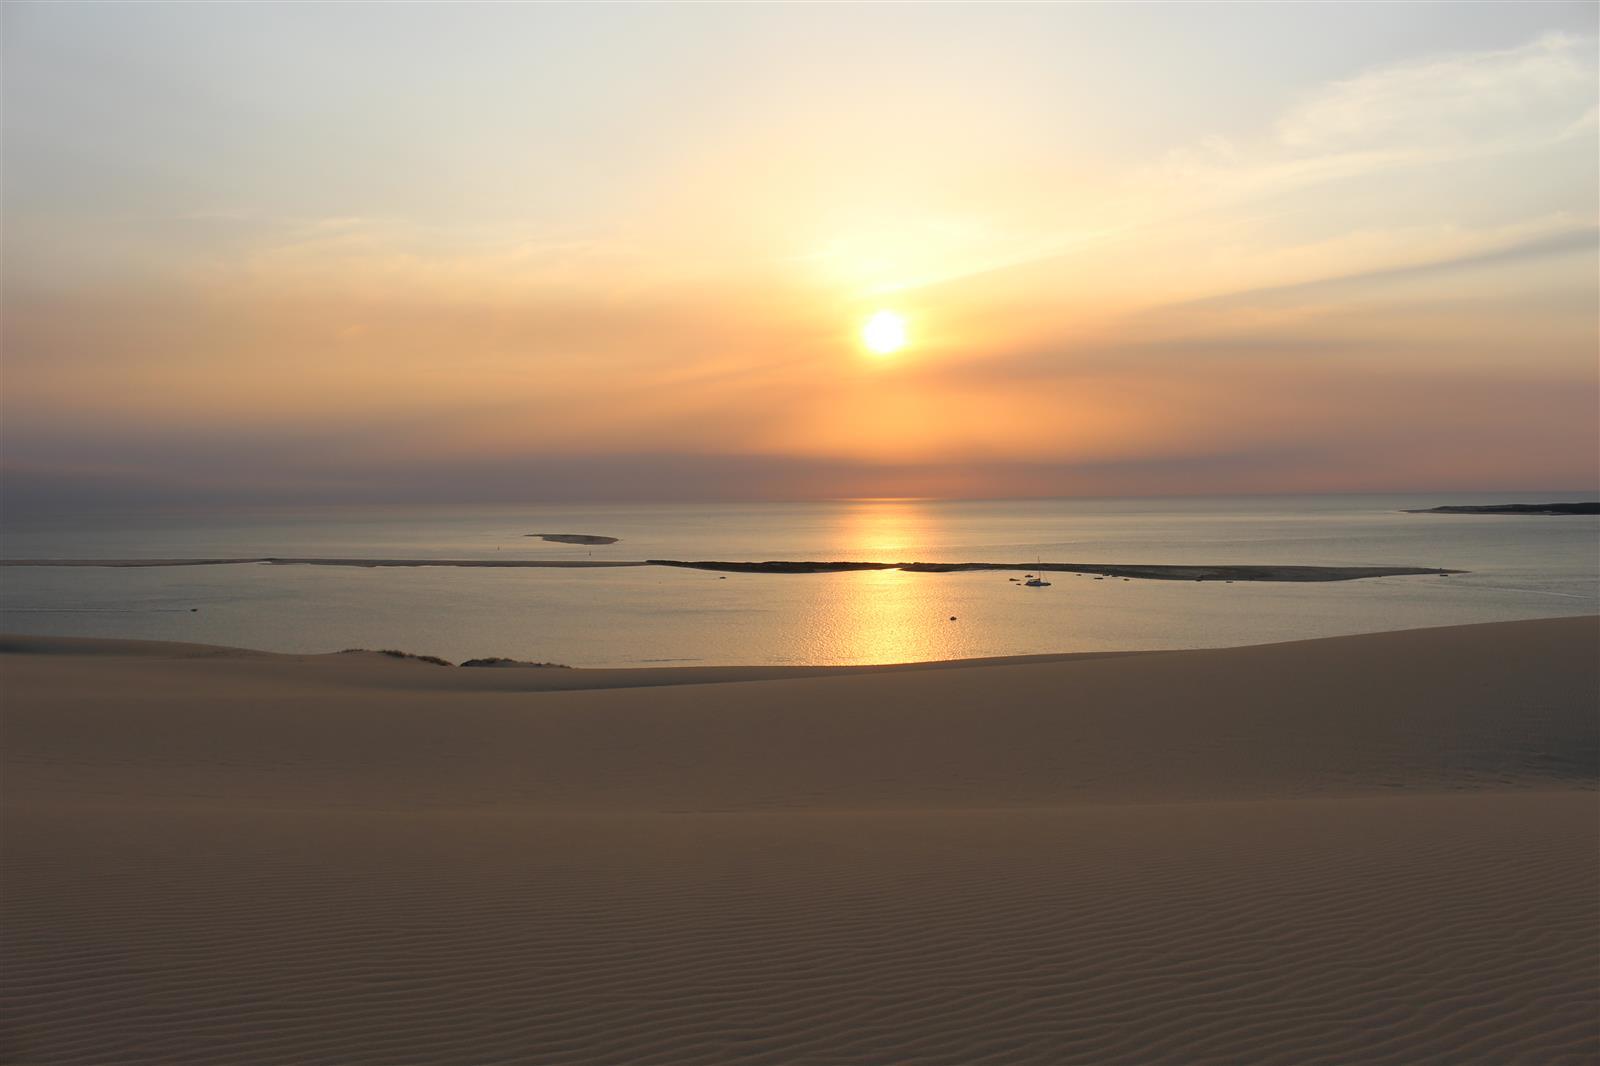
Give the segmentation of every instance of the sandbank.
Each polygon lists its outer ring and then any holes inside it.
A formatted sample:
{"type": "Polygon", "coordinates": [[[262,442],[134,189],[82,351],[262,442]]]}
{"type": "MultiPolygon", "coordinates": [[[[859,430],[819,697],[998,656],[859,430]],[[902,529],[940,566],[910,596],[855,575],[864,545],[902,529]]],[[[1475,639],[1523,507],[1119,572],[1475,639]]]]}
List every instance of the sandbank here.
{"type": "Polygon", "coordinates": [[[547,542],[580,545],[607,545],[619,542],[619,538],[602,535],[588,534],[556,533],[528,533],[526,537],[536,537],[547,542]]]}
{"type": "Polygon", "coordinates": [[[1156,580],[1306,582],[1342,581],[1395,576],[1445,576],[1466,571],[1439,568],[1396,566],[1208,565],[990,562],[750,561],[614,560],[447,559],[272,557],[164,559],[0,559],[0,567],[97,567],[120,568],[257,564],[332,566],[368,568],[452,567],[475,568],[557,568],[670,567],[734,573],[785,574],[810,574],[893,569],[919,573],[942,573],[976,571],[1037,571],[1074,573],[1156,580]]]}

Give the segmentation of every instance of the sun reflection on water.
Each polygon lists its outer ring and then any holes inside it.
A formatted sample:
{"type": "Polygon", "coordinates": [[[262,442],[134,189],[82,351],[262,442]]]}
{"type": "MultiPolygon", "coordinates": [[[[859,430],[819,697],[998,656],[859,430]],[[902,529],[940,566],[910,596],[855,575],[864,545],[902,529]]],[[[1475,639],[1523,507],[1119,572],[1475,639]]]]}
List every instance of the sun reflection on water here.
{"type": "Polygon", "coordinates": [[[833,541],[850,546],[851,559],[894,562],[913,561],[914,554],[926,550],[934,525],[925,501],[913,500],[864,500],[851,502],[841,513],[833,541]]]}
{"type": "MultiPolygon", "coordinates": [[[[817,598],[807,629],[815,660],[873,664],[944,659],[960,655],[959,622],[950,620],[944,584],[934,576],[894,570],[876,570],[833,574],[834,595],[817,598]]],[[[913,562],[927,552],[933,526],[925,503],[912,500],[856,501],[842,511],[835,543],[850,545],[850,559],[889,562],[913,562]]]]}

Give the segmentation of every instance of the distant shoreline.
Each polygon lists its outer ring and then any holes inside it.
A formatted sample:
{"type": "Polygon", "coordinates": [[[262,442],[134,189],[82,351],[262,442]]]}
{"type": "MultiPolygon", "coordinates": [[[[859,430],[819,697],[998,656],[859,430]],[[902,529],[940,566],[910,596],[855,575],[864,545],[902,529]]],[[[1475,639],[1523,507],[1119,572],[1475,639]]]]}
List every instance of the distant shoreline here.
{"type": "Polygon", "coordinates": [[[1462,505],[1448,505],[1423,509],[1406,509],[1401,513],[1416,514],[1457,514],[1565,516],[1576,515],[1600,515],[1600,502],[1575,502],[1531,504],[1462,505]]]}
{"type": "Polygon", "coordinates": [[[365,568],[400,567],[525,568],[668,567],[730,573],[809,574],[875,570],[897,570],[916,573],[939,573],[985,571],[1033,571],[1156,580],[1291,582],[1328,582],[1392,576],[1446,576],[1467,571],[1439,568],[1391,566],[1209,565],[974,562],[772,561],[592,560],[404,559],[245,557],[235,558],[165,559],[34,559],[0,560],[0,566],[142,568],[249,564],[337,566],[365,568]]]}

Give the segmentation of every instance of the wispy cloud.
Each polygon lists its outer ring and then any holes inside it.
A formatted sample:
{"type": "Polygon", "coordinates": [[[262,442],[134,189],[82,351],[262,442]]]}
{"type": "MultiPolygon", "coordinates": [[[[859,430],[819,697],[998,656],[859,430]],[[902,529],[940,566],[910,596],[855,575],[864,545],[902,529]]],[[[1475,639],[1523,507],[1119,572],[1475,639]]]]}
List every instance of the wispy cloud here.
{"type": "Polygon", "coordinates": [[[1291,302],[1303,297],[1325,297],[1350,290],[1404,280],[1433,278],[1464,270],[1582,253],[1600,254],[1600,227],[1587,225],[1573,227],[1480,250],[1399,266],[1378,268],[1298,282],[1218,295],[1183,303],[1175,306],[1222,308],[1291,302]]]}
{"type": "MultiPolygon", "coordinates": [[[[1237,243],[1241,217],[1249,225],[1258,204],[1271,203],[1267,217],[1315,210],[1314,202],[1284,201],[1284,196],[1312,197],[1322,187],[1409,168],[1530,153],[1595,135],[1595,96],[1600,87],[1593,38],[1551,33],[1515,48],[1435,56],[1371,69],[1325,85],[1288,106],[1271,126],[1252,139],[1233,140],[1212,134],[1171,149],[1155,164],[1134,173],[1120,194],[1094,205],[1095,223],[1041,233],[990,233],[982,253],[968,258],[962,268],[918,279],[920,285],[946,285],[986,274],[1037,272],[1074,258],[1115,254],[1118,247],[1187,242],[1237,243]]],[[[1434,226],[1437,243],[1419,245],[1420,227],[1386,219],[1381,201],[1374,205],[1368,234],[1399,225],[1410,231],[1362,266],[1369,271],[1459,254],[1463,226],[1434,226]]],[[[1264,269],[1280,268],[1282,237],[1272,246],[1255,249],[1264,269]]],[[[1548,224],[1536,218],[1500,226],[1548,224]]],[[[1448,191],[1437,206],[1443,211],[1453,201],[1448,191]]]]}
{"type": "Polygon", "coordinates": [[[1537,143],[1562,136],[1593,102],[1595,87],[1594,40],[1555,32],[1516,48],[1430,57],[1375,69],[1330,84],[1291,109],[1277,124],[1276,140],[1287,149],[1305,153],[1388,150],[1421,152],[1476,151],[1537,143]]]}
{"type": "Polygon", "coordinates": [[[1216,136],[1170,152],[1161,167],[1164,178],[1218,194],[1259,195],[1305,185],[1345,179],[1393,168],[1533,150],[1578,136],[1591,128],[1596,88],[1595,39],[1552,33],[1516,48],[1431,57],[1372,69],[1326,85],[1286,109],[1266,138],[1241,145],[1216,136]]]}

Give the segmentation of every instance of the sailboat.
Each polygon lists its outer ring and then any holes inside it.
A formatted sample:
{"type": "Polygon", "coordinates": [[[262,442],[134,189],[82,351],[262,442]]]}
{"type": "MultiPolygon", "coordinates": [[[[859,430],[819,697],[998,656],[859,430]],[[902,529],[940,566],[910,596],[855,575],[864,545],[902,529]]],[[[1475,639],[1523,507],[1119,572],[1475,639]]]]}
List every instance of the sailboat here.
{"type": "MultiPolygon", "coordinates": [[[[1027,587],[1050,587],[1052,583],[1044,579],[1042,570],[1038,575],[1032,574],[1026,575],[1027,580],[1022,583],[1027,587]]],[[[1038,562],[1037,565],[1042,567],[1042,562],[1038,562]]]]}

